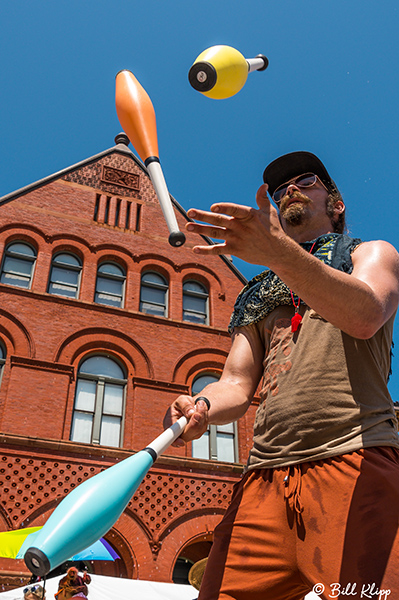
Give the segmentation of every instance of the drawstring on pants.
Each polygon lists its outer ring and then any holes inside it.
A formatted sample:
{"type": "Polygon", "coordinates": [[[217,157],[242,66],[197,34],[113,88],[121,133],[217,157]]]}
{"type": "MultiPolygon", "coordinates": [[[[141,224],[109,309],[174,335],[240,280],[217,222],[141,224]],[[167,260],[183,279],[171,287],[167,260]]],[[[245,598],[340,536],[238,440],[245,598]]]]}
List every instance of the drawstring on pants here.
{"type": "Polygon", "coordinates": [[[284,497],[288,502],[290,509],[299,515],[303,512],[304,508],[300,497],[301,489],[301,479],[302,475],[301,468],[301,464],[297,465],[294,465],[287,467],[287,473],[284,479],[284,483],[285,487],[284,492],[284,497]]]}

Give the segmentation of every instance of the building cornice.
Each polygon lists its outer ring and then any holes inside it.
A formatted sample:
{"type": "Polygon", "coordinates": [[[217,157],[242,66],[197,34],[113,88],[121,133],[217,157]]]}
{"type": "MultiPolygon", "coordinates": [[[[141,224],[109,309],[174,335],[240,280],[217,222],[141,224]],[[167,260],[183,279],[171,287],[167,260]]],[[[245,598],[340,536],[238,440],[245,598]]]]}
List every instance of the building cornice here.
{"type": "MultiPolygon", "coordinates": [[[[0,432],[0,444],[3,448],[6,446],[23,448],[34,451],[37,457],[42,450],[44,458],[46,454],[62,454],[63,458],[72,457],[81,458],[90,455],[90,459],[106,459],[107,464],[111,458],[116,462],[127,458],[133,454],[137,453],[137,451],[89,444],[84,444],[66,440],[56,440],[48,438],[40,438],[33,436],[26,436],[4,433],[0,432]]],[[[242,473],[244,469],[244,465],[237,463],[226,463],[213,460],[202,460],[190,457],[182,457],[163,455],[156,460],[156,466],[163,466],[178,469],[190,469],[194,472],[203,471],[213,472],[217,471],[219,475],[238,475],[242,473]]]]}

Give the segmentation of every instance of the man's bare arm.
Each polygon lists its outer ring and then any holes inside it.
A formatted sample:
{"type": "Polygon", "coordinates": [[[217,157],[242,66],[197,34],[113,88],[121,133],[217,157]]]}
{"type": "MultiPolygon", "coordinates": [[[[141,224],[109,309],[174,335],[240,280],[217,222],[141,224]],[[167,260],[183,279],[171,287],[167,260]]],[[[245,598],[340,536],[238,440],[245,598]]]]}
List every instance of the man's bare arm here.
{"type": "Polygon", "coordinates": [[[211,246],[198,246],[193,250],[202,254],[232,254],[251,263],[262,264],[270,268],[309,306],[325,319],[346,333],[357,338],[368,339],[387,321],[397,308],[399,297],[399,254],[388,242],[370,242],[360,245],[353,254],[354,271],[349,275],[328,266],[308,253],[283,231],[277,213],[267,198],[267,186],[261,186],[257,195],[258,209],[226,203],[212,205],[212,213],[191,210],[188,214],[211,225],[188,223],[187,229],[215,238],[224,239],[224,243],[211,246]]]}
{"type": "Polygon", "coordinates": [[[236,329],[232,339],[232,346],[221,377],[219,381],[206,386],[198,396],[205,396],[210,402],[209,412],[205,403],[200,400],[195,406],[195,397],[183,395],[178,397],[168,410],[163,421],[166,428],[181,416],[185,415],[189,421],[184,433],[181,437],[184,441],[189,441],[199,438],[206,431],[208,423],[217,424],[225,424],[239,419],[247,410],[261,378],[264,349],[255,326],[236,329]]]}
{"type": "Polygon", "coordinates": [[[392,245],[382,241],[362,243],[354,252],[352,256],[354,268],[350,275],[329,267],[314,257],[302,253],[292,265],[282,264],[277,273],[302,299],[306,303],[325,319],[349,335],[361,339],[370,339],[397,309],[399,296],[399,255],[392,245]]]}

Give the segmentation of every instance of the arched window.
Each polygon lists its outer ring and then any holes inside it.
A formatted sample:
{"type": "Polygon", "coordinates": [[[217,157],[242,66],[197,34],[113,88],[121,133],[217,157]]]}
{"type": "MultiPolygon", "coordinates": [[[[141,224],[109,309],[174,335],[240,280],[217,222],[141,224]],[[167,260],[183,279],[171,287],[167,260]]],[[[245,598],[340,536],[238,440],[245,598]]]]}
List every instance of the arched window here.
{"type": "Polygon", "coordinates": [[[208,324],[208,293],[204,285],[196,281],[190,280],[184,282],[183,287],[183,320],[199,324],[208,324]]]}
{"type": "Polygon", "coordinates": [[[152,272],[144,272],[141,279],[140,307],[140,311],[149,314],[160,316],[167,316],[167,299],[168,285],[166,279],[158,273],[152,272]]]}
{"type": "Polygon", "coordinates": [[[28,289],[31,287],[32,278],[36,259],[36,252],[33,247],[23,242],[13,242],[6,247],[4,254],[2,267],[1,271],[0,282],[3,283],[28,289]]]}
{"type": "MultiPolygon", "coordinates": [[[[192,455],[194,458],[218,460],[225,462],[237,462],[238,458],[238,448],[236,422],[223,425],[209,425],[207,431],[198,439],[192,441],[192,455]]],[[[192,387],[192,396],[199,395],[205,387],[211,383],[218,381],[220,377],[215,374],[211,374],[205,373],[195,378],[192,387]]]]}
{"type": "Polygon", "coordinates": [[[97,271],[97,275],[95,297],[95,302],[116,307],[122,307],[124,300],[124,293],[126,274],[122,267],[114,263],[109,262],[105,262],[100,264],[97,271]]]}
{"type": "Polygon", "coordinates": [[[48,291],[50,294],[74,298],[78,297],[80,278],[82,267],[81,260],[73,254],[67,253],[59,253],[54,256],[52,261],[48,291]]]}
{"type": "Polygon", "coordinates": [[[122,427],[124,412],[124,392],[126,384],[126,377],[122,368],[116,361],[104,356],[92,356],[84,361],[79,368],[76,388],[74,409],[70,439],[73,441],[119,447],[122,442],[122,427]]]}

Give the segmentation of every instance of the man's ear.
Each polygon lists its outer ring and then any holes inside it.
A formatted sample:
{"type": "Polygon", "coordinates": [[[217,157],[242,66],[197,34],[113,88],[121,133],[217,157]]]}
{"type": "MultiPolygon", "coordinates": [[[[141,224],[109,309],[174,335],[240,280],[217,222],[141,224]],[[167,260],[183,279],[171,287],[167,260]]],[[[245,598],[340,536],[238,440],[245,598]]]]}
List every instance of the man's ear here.
{"type": "Polygon", "coordinates": [[[339,200],[335,203],[334,208],[334,212],[337,214],[341,214],[345,211],[345,207],[346,209],[344,202],[341,200],[339,200]]]}
{"type": "Polygon", "coordinates": [[[335,202],[333,212],[333,216],[332,218],[333,222],[337,222],[339,218],[340,215],[344,213],[346,208],[344,202],[341,200],[339,200],[335,202]]]}

